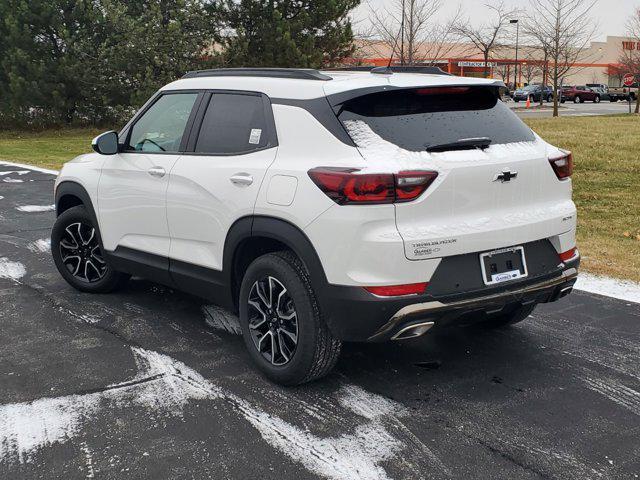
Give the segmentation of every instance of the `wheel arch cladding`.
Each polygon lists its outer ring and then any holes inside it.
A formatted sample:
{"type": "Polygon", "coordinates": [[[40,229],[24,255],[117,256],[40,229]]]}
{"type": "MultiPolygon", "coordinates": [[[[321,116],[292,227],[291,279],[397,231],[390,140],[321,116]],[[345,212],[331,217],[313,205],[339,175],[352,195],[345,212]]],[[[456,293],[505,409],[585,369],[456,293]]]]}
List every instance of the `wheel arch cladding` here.
{"type": "Polygon", "coordinates": [[[87,209],[96,225],[98,225],[97,218],[90,196],[84,187],[76,182],[68,181],[63,181],[57,186],[55,194],[55,199],[56,215],[58,216],[70,208],[82,205],[87,209]]]}
{"type": "Polygon", "coordinates": [[[241,218],[233,224],[227,235],[224,254],[224,270],[229,274],[229,283],[233,297],[235,307],[237,307],[239,288],[244,272],[253,260],[264,254],[281,250],[288,250],[292,252],[302,261],[310,275],[316,295],[320,299],[327,282],[325,273],[319,258],[311,242],[303,232],[296,226],[284,220],[273,217],[261,216],[254,216],[241,218]]]}

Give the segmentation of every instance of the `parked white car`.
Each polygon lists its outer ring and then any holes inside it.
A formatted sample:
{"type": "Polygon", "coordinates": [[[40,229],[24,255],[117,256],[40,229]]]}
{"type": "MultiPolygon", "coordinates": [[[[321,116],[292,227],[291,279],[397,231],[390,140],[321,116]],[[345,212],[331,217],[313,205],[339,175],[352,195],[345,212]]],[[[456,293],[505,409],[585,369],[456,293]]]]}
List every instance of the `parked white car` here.
{"type": "Polygon", "coordinates": [[[56,182],[55,199],[58,218],[52,231],[52,254],[61,275],[75,288],[89,292],[110,292],[134,274],[199,295],[239,313],[244,339],[252,360],[272,380],[289,385],[315,380],[330,371],[338,359],[342,341],[380,341],[413,338],[443,324],[481,322],[494,326],[523,321],[538,303],[554,301],[569,293],[577,277],[576,209],[571,197],[572,156],[540,139],[499,100],[500,81],[450,76],[431,68],[425,73],[394,73],[390,68],[355,72],[276,69],[224,69],[193,72],[159,90],[120,132],[108,132],[94,139],[94,153],[82,155],[65,165],[56,182]]]}

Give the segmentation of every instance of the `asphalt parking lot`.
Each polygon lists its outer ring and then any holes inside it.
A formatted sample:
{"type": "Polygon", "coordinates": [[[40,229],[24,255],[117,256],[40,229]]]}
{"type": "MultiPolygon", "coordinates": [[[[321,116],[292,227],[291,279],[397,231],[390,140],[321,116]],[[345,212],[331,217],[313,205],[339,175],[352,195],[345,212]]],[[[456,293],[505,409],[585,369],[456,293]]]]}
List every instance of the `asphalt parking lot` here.
{"type": "Polygon", "coordinates": [[[79,294],[57,274],[49,253],[48,238],[54,215],[52,208],[53,175],[0,164],[0,478],[214,479],[429,479],[434,478],[517,479],[632,479],[640,476],[640,304],[578,291],[558,303],[542,306],[526,322],[507,330],[451,329],[402,343],[346,345],[334,374],[319,382],[290,390],[270,384],[253,370],[231,317],[195,297],[135,278],[123,292],[110,295],[79,294]]]}
{"type": "MultiPolygon", "coordinates": [[[[589,116],[608,115],[628,113],[628,106],[627,102],[613,102],[603,101],[598,104],[591,102],[587,102],[579,104],[575,104],[572,102],[561,103],[560,116],[589,116]]],[[[540,109],[534,108],[528,109],[524,108],[524,102],[516,103],[509,100],[508,106],[515,109],[517,114],[524,118],[537,118],[552,117],[553,103],[545,103],[545,109],[540,109]]],[[[632,103],[632,109],[635,109],[635,103],[632,103]]]]}

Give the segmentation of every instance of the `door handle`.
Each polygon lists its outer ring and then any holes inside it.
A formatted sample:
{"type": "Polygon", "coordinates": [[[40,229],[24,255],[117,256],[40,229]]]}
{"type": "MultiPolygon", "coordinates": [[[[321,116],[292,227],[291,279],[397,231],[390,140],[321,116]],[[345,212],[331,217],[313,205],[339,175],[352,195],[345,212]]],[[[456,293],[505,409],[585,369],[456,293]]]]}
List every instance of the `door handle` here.
{"type": "Polygon", "coordinates": [[[149,175],[159,178],[161,178],[165,176],[166,172],[164,168],[159,166],[154,166],[149,169],[148,172],[149,175]]]}
{"type": "Polygon", "coordinates": [[[238,173],[230,177],[230,181],[234,184],[240,186],[248,186],[252,184],[253,182],[253,178],[250,174],[246,173],[238,173]]]}

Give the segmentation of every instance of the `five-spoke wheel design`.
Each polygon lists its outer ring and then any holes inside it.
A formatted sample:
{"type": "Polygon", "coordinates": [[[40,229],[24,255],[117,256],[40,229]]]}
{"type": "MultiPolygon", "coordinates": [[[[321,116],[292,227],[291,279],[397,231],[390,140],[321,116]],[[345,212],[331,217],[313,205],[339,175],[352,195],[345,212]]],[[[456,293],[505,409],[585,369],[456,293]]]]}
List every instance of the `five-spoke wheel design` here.
{"type": "Polygon", "coordinates": [[[279,280],[272,276],[266,276],[254,282],[251,288],[248,301],[248,321],[249,331],[255,347],[261,355],[273,365],[283,365],[289,362],[294,355],[298,342],[298,321],[294,303],[287,289],[279,280]]]}
{"type": "Polygon", "coordinates": [[[69,225],[65,228],[59,244],[61,258],[62,262],[69,272],[76,278],[84,282],[92,283],[101,280],[107,272],[108,267],[102,256],[95,228],[93,226],[80,222],[76,222],[69,225]]]}

